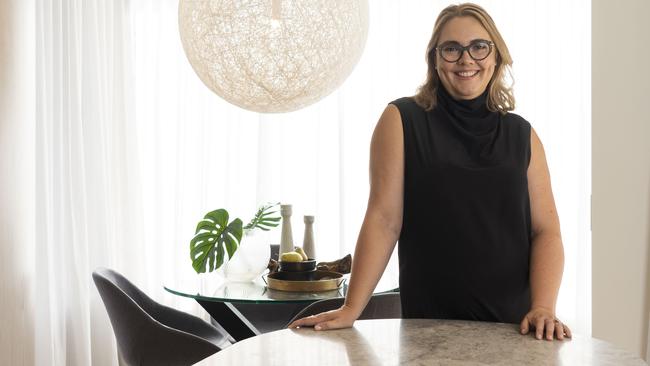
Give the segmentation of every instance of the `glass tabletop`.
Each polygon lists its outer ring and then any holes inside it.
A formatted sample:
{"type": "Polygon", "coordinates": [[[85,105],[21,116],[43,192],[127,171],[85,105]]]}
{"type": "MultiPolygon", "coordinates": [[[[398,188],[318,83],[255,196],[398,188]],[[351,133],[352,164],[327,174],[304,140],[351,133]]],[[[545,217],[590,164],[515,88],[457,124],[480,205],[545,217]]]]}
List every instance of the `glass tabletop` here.
{"type": "MultiPolygon", "coordinates": [[[[246,282],[229,282],[216,276],[209,276],[202,275],[193,280],[182,283],[164,283],[165,290],[173,294],[199,300],[208,301],[238,303],[275,303],[308,302],[332,298],[345,297],[348,287],[349,275],[345,275],[343,285],[336,290],[317,292],[290,292],[271,289],[266,286],[264,275],[254,281],[246,282]]],[[[397,279],[382,278],[375,289],[375,293],[399,291],[397,279]]]]}

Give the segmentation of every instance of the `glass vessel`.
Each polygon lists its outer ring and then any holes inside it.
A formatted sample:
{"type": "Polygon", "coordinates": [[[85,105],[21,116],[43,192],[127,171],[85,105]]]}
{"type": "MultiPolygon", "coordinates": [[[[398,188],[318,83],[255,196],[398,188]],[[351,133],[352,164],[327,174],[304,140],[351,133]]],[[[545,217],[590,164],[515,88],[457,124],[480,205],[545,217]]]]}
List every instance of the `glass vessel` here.
{"type": "Polygon", "coordinates": [[[223,276],[229,281],[234,282],[247,282],[255,280],[263,274],[267,268],[270,257],[270,250],[267,232],[260,230],[246,230],[238,248],[231,259],[224,264],[223,276]]]}

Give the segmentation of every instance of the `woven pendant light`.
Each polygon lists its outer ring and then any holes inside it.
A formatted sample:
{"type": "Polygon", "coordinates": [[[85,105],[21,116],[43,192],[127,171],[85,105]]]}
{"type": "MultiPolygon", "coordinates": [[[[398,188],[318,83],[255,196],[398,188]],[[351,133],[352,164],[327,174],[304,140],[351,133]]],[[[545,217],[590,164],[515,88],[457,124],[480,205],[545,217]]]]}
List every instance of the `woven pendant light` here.
{"type": "Polygon", "coordinates": [[[204,84],[223,99],[239,107],[256,112],[277,113],[294,111],[319,101],[339,87],[349,75],[361,56],[368,33],[368,0],[179,0],[179,25],[182,44],[191,65],[204,84]]]}

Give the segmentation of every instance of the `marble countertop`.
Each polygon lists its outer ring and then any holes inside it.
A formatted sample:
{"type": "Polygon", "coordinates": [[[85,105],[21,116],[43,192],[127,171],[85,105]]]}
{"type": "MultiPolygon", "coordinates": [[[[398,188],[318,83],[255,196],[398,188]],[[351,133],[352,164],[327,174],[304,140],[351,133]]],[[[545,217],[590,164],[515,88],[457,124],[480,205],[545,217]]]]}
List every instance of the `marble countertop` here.
{"type": "Polygon", "coordinates": [[[373,365],[585,365],[648,366],[643,360],[602,340],[574,335],[573,339],[562,341],[535,340],[531,334],[524,336],[519,334],[517,325],[496,323],[423,319],[357,320],[353,328],[328,331],[315,331],[311,328],[281,330],[246,339],[204,360],[200,365],[294,365],[298,366],[321,365],[373,365]]]}

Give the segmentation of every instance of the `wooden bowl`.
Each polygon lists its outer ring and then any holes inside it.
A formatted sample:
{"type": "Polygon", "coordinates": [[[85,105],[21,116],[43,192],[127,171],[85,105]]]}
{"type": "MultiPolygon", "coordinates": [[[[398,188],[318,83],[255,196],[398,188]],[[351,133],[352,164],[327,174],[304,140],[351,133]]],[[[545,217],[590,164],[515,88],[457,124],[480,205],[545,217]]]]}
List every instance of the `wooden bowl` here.
{"type": "Polygon", "coordinates": [[[286,272],[301,272],[314,271],[316,268],[316,260],[310,259],[311,260],[297,262],[293,262],[279,261],[279,271],[286,272]]]}

